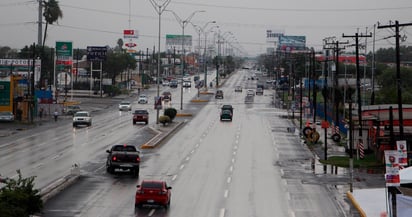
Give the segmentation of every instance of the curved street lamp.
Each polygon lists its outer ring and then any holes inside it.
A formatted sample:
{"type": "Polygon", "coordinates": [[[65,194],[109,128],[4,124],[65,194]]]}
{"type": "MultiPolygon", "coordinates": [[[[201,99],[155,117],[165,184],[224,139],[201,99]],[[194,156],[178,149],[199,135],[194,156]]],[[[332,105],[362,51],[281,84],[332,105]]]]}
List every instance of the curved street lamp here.
{"type": "Polygon", "coordinates": [[[184,45],[185,42],[184,37],[184,29],[196,13],[202,12],[206,12],[203,10],[198,10],[193,12],[184,20],[181,19],[174,11],[170,10],[165,10],[172,13],[175,17],[182,29],[182,53],[181,58],[182,56],[181,67],[181,74],[182,72],[181,79],[182,83],[181,84],[181,98],[180,109],[183,110],[183,85],[184,67],[185,56],[184,45]]]}
{"type": "Polygon", "coordinates": [[[159,18],[158,25],[158,51],[157,70],[157,76],[156,80],[157,86],[157,96],[156,100],[155,105],[157,111],[156,120],[156,124],[159,124],[159,108],[157,104],[159,102],[157,102],[160,98],[159,77],[160,77],[159,72],[160,74],[160,63],[161,65],[160,57],[161,59],[160,52],[160,45],[161,25],[161,15],[166,8],[170,2],[172,0],[166,0],[162,3],[161,4],[156,2],[155,0],[150,0],[151,3],[155,9],[158,14],[159,18]]]}

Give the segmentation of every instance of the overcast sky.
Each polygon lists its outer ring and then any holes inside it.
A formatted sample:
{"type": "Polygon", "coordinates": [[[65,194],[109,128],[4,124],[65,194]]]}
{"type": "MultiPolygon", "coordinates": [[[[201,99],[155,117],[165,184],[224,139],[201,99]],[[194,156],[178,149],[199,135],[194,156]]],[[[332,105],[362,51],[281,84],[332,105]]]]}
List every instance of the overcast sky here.
{"type": "MultiPolygon", "coordinates": [[[[210,21],[215,21],[221,32],[232,32],[235,39],[231,39],[250,55],[260,54],[266,52],[266,30],[281,30],[286,35],[299,35],[306,36],[306,46],[321,50],[323,38],[336,36],[339,41],[353,40],[349,38],[341,38],[342,34],[349,35],[358,33],[374,32],[374,24],[386,25],[397,20],[401,23],[412,23],[412,0],[302,0],[172,0],[166,9],[173,11],[184,20],[196,10],[206,10],[202,13],[196,13],[191,22],[201,26],[210,21]]],[[[138,50],[150,49],[157,45],[158,27],[158,15],[149,0],[58,0],[64,17],[54,25],[49,27],[48,36],[45,42],[47,46],[54,47],[56,41],[73,41],[73,48],[85,48],[89,46],[115,46],[118,39],[123,37],[123,29],[134,29],[139,31],[138,50]]],[[[37,41],[38,0],[0,0],[0,46],[8,46],[18,49],[37,41]]],[[[161,49],[165,49],[165,34],[182,34],[182,29],[171,12],[163,12],[162,17],[162,32],[161,49]]],[[[384,39],[395,34],[389,29],[376,29],[376,47],[387,47],[394,46],[395,38],[384,39]]],[[[412,39],[412,26],[402,28],[401,34],[406,35],[407,39],[402,45],[411,45],[412,39]]],[[[189,24],[185,29],[185,33],[193,36],[193,43],[197,43],[198,35],[189,24]]],[[[367,50],[372,50],[372,38],[369,37],[367,50]]],[[[162,4],[164,0],[156,1],[162,4]]]]}

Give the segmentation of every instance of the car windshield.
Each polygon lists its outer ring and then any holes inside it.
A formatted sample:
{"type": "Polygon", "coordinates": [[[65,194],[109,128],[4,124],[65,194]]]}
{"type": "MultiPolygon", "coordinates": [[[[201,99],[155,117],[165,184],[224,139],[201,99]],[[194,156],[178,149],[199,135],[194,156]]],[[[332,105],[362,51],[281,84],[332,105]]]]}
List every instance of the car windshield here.
{"type": "Polygon", "coordinates": [[[121,102],[120,105],[130,105],[130,102],[121,102]]]}
{"type": "Polygon", "coordinates": [[[88,113],[82,112],[78,112],[74,115],[77,117],[87,117],[88,115],[88,113]]]}
{"type": "Polygon", "coordinates": [[[10,112],[0,112],[0,116],[8,116],[13,114],[10,112]]]}
{"type": "Polygon", "coordinates": [[[146,114],[149,113],[145,110],[135,110],[134,114],[146,114]]]}
{"type": "Polygon", "coordinates": [[[136,148],[133,146],[115,145],[117,146],[113,147],[113,151],[121,151],[132,152],[136,152],[136,148]]]}

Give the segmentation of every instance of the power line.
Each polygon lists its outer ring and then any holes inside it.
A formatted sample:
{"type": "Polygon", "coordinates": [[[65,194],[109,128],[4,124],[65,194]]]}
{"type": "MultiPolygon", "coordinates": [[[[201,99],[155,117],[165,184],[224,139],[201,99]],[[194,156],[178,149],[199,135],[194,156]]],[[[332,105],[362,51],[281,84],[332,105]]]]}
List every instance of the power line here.
{"type": "Polygon", "coordinates": [[[212,4],[196,3],[184,2],[174,1],[172,4],[188,5],[195,6],[211,7],[218,8],[235,9],[248,10],[269,11],[293,12],[355,12],[376,11],[401,10],[408,10],[412,9],[412,6],[408,7],[396,7],[374,8],[331,8],[319,9],[315,8],[311,9],[307,9],[287,8],[269,8],[247,7],[236,6],[220,5],[212,4]]]}

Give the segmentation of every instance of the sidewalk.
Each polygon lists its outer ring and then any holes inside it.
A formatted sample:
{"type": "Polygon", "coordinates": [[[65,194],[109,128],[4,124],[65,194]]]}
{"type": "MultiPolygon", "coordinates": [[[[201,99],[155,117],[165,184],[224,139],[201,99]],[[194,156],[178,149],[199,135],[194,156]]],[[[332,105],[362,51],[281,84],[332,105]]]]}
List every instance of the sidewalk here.
{"type": "MultiPolygon", "coordinates": [[[[349,183],[346,194],[350,202],[358,211],[361,217],[375,217],[386,211],[386,199],[384,174],[378,173],[364,169],[354,168],[353,173],[353,192],[350,192],[349,183]]],[[[331,138],[331,132],[329,128],[327,131],[327,157],[336,156],[347,156],[344,146],[338,146],[331,138]]],[[[320,125],[315,125],[317,131],[320,135],[319,141],[322,145],[315,146],[311,151],[320,159],[324,159],[325,151],[325,132],[320,125]]],[[[349,168],[342,168],[344,172],[339,175],[347,176],[350,182],[350,173],[349,168]]],[[[299,126],[299,121],[295,121],[294,125],[299,126]]],[[[298,127],[295,129],[299,131],[298,127]]]]}

